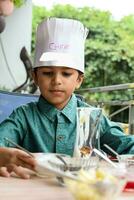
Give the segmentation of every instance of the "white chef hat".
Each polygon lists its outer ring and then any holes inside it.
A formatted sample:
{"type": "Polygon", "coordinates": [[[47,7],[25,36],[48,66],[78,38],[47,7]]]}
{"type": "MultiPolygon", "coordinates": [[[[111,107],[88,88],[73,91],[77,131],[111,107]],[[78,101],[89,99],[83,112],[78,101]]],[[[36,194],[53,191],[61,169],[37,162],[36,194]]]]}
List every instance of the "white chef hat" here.
{"type": "Polygon", "coordinates": [[[84,45],[85,41],[88,31],[88,29],[84,27],[82,23],[79,21],[71,19],[55,18],[49,18],[45,20],[38,26],[37,31],[36,39],[35,56],[34,68],[38,67],[49,66],[53,67],[54,66],[68,67],[71,68],[78,70],[84,73],[84,45]]]}

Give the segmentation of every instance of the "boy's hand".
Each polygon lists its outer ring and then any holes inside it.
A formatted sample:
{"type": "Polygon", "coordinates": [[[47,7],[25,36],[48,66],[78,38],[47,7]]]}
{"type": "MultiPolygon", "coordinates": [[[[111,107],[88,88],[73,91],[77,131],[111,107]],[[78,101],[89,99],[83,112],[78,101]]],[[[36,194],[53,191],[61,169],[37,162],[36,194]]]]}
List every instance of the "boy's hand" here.
{"type": "Polygon", "coordinates": [[[24,179],[30,178],[30,175],[25,172],[27,171],[23,168],[27,168],[33,170],[35,169],[36,162],[34,158],[30,157],[27,153],[21,150],[19,150],[15,148],[0,148],[0,175],[2,176],[9,177],[11,174],[11,172],[15,172],[16,174],[22,178],[26,178],[24,179]]]}

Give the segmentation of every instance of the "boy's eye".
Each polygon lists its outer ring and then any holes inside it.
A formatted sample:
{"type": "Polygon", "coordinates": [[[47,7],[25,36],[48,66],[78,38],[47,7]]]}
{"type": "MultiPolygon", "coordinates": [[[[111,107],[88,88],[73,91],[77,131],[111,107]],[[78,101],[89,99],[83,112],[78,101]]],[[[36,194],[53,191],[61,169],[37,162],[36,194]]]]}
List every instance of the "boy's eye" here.
{"type": "MultiPolygon", "coordinates": [[[[52,71],[44,71],[41,73],[45,76],[53,76],[55,73],[52,71]]],[[[72,75],[72,73],[70,72],[61,72],[61,75],[65,77],[68,77],[72,75]]]]}
{"type": "Polygon", "coordinates": [[[50,76],[54,73],[50,71],[51,72],[47,71],[49,72],[43,72],[43,75],[50,76]]]}
{"type": "Polygon", "coordinates": [[[64,77],[65,76],[68,77],[72,75],[72,73],[68,72],[64,72],[62,73],[64,77]]]}

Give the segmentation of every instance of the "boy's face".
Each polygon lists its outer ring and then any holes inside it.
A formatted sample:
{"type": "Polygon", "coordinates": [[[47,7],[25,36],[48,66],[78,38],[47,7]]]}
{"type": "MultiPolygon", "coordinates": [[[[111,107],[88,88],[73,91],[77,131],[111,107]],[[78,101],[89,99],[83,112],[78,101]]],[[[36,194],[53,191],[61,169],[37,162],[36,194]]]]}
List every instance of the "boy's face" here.
{"type": "Polygon", "coordinates": [[[68,102],[74,90],[79,88],[83,80],[83,75],[81,74],[76,70],[71,68],[59,67],[40,67],[34,72],[33,73],[33,77],[35,81],[36,84],[38,85],[42,95],[47,101],[53,105],[58,109],[61,109],[65,107],[65,106],[68,102]]]}

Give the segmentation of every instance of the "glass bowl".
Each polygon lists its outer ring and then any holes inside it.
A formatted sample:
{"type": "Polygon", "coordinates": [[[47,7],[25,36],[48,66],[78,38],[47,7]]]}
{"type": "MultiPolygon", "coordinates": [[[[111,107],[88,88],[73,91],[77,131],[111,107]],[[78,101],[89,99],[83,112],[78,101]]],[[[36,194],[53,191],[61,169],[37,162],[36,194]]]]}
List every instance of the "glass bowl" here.
{"type": "Polygon", "coordinates": [[[97,169],[98,170],[94,170],[86,171],[81,170],[78,175],[78,181],[69,179],[64,179],[64,181],[67,187],[70,191],[74,197],[75,200],[113,200],[117,199],[117,198],[123,189],[125,185],[126,181],[123,177],[118,177],[114,176],[107,172],[97,169]]]}
{"type": "Polygon", "coordinates": [[[64,160],[66,164],[66,165],[63,162],[57,163],[52,160],[51,163],[53,167],[54,168],[58,168],[62,171],[66,171],[67,170],[73,173],[74,171],[74,173],[79,171],[81,169],[88,170],[88,169],[93,167],[97,165],[98,161],[98,157],[87,158],[83,157],[72,157],[66,156],[61,158],[65,159],[64,160]],[[67,165],[67,167],[65,166],[67,165]]]}
{"type": "Polygon", "coordinates": [[[35,158],[37,163],[36,168],[35,170],[37,175],[41,177],[51,177],[56,176],[61,173],[60,165],[63,164],[57,157],[57,155],[59,155],[64,159],[66,157],[70,157],[67,155],[62,154],[48,153],[37,153],[36,155],[35,153],[35,158]]]}
{"type": "Polygon", "coordinates": [[[134,167],[134,154],[125,154],[123,155],[119,155],[119,158],[120,162],[124,162],[125,164],[129,166],[129,165],[133,165],[134,167]]]}
{"type": "Polygon", "coordinates": [[[94,157],[88,158],[85,157],[81,158],[75,157],[71,157],[67,155],[63,154],[51,153],[39,153],[37,154],[36,154],[35,158],[37,162],[36,171],[38,176],[56,176],[60,177],[64,176],[64,173],[68,173],[68,172],[72,174],[77,174],[81,169],[88,170],[89,168],[96,167],[98,163],[98,157],[94,157]]]}

